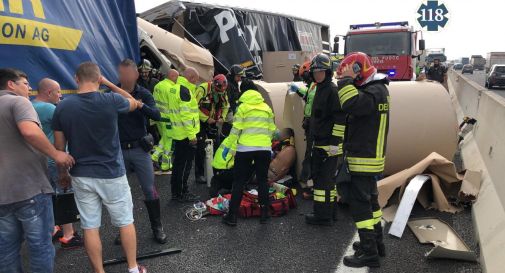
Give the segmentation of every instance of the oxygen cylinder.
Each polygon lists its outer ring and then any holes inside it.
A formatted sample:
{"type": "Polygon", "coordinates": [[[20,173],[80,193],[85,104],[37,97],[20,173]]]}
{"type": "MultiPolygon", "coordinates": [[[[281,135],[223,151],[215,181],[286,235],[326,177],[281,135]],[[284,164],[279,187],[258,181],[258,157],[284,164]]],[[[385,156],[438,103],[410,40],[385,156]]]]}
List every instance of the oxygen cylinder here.
{"type": "Polygon", "coordinates": [[[213,144],[213,140],[211,139],[206,139],[205,142],[205,169],[204,171],[207,183],[207,187],[209,187],[210,189],[211,184],[211,180],[213,176],[213,171],[212,164],[214,152],[213,144]]]}

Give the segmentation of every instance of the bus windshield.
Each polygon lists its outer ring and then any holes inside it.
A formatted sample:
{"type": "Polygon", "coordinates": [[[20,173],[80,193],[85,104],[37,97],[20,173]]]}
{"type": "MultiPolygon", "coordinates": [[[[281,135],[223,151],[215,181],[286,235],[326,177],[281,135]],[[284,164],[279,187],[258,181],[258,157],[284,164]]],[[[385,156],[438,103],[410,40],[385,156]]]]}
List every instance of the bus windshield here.
{"type": "Polygon", "coordinates": [[[392,32],[388,33],[378,33],[356,34],[350,34],[346,40],[346,54],[359,51],[367,54],[371,56],[388,55],[394,55],[398,56],[403,55],[410,55],[411,50],[410,45],[410,36],[409,32],[392,32]]]}

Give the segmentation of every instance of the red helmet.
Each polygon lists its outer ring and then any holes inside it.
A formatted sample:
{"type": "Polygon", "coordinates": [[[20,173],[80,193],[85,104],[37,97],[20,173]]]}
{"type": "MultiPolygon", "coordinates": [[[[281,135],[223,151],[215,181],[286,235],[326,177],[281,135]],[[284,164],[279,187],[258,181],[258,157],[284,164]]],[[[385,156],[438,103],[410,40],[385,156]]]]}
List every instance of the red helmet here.
{"type": "Polygon", "coordinates": [[[214,90],[215,90],[220,93],[226,91],[228,83],[227,80],[226,76],[222,74],[218,74],[213,78],[213,82],[214,90]]]}
{"type": "Polygon", "coordinates": [[[339,66],[337,73],[340,76],[344,67],[349,66],[354,70],[354,72],[359,74],[355,80],[356,85],[359,86],[363,85],[365,82],[377,72],[377,70],[372,64],[370,57],[364,53],[360,52],[354,52],[347,55],[342,61],[339,66]]]}
{"type": "Polygon", "coordinates": [[[303,78],[305,72],[309,73],[310,71],[310,66],[311,62],[310,61],[306,61],[302,66],[300,66],[298,73],[299,76],[303,78]]]}

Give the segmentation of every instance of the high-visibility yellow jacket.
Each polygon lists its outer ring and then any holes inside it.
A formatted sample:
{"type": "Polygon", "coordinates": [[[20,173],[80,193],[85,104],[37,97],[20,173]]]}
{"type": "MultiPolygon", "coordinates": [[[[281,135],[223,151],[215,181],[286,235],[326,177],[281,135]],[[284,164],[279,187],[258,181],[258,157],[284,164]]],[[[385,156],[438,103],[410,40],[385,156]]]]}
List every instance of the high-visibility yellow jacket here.
{"type": "Polygon", "coordinates": [[[230,107],[227,96],[226,91],[220,94],[213,90],[213,86],[211,82],[205,82],[198,86],[196,91],[199,108],[199,113],[200,121],[205,122],[210,118],[213,118],[214,120],[225,119],[228,113],[230,107]]]}
{"type": "Polygon", "coordinates": [[[248,90],[242,94],[239,100],[240,104],[234,117],[233,124],[229,137],[223,142],[228,147],[232,147],[232,145],[236,143],[238,152],[261,150],[271,150],[271,142],[276,129],[274,122],[274,115],[270,107],[265,103],[263,98],[260,93],[254,90],[248,90]]]}
{"type": "Polygon", "coordinates": [[[305,102],[304,111],[304,117],[309,118],[310,118],[311,114],[313,101],[316,93],[317,85],[314,81],[308,87],[304,86],[299,88],[297,92],[298,95],[303,98],[305,102]]]}
{"type": "Polygon", "coordinates": [[[192,96],[196,99],[195,93],[196,91],[196,85],[188,81],[185,77],[181,76],[180,75],[177,79],[177,84],[179,84],[185,87],[190,91],[192,96]]]}
{"type": "Polygon", "coordinates": [[[168,94],[169,90],[175,83],[168,79],[164,79],[154,86],[153,96],[157,106],[161,113],[161,117],[160,121],[156,123],[157,126],[160,133],[165,134],[171,134],[171,123],[168,111],[168,94]]]}
{"type": "Polygon", "coordinates": [[[182,140],[187,138],[190,140],[196,139],[196,135],[200,129],[200,123],[198,117],[198,110],[195,99],[192,96],[191,92],[185,87],[179,84],[174,84],[168,87],[168,92],[166,93],[167,99],[167,104],[163,112],[167,113],[171,123],[172,132],[172,138],[176,140],[182,140]]]}
{"type": "Polygon", "coordinates": [[[221,170],[228,170],[233,168],[234,164],[234,152],[232,151],[236,151],[236,142],[234,146],[230,147],[229,146],[230,150],[228,153],[225,160],[224,158],[223,160],[222,155],[223,151],[226,146],[223,141],[219,147],[216,152],[213,159],[212,166],[213,168],[221,170]]]}

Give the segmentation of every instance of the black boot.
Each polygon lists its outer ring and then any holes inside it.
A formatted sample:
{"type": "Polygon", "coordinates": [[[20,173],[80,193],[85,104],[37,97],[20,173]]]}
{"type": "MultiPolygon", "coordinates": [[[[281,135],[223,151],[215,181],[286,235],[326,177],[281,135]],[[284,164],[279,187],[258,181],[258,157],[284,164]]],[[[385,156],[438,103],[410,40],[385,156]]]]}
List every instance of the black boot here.
{"type": "Polygon", "coordinates": [[[370,267],[380,267],[379,257],[377,251],[376,236],[374,230],[369,230],[363,229],[358,231],[360,239],[360,250],[356,251],[354,255],[344,257],[343,261],[345,266],[358,268],[367,266],[370,267]]]}
{"type": "Polygon", "coordinates": [[[206,184],[207,182],[205,176],[201,175],[197,175],[199,176],[196,176],[195,181],[196,184],[206,184]]]}
{"type": "Polygon", "coordinates": [[[309,214],[305,214],[305,220],[307,224],[315,225],[332,226],[333,224],[333,212],[329,203],[322,202],[318,202],[314,201],[314,212],[309,214]]]}
{"type": "Polygon", "coordinates": [[[157,242],[161,244],[165,244],[167,241],[167,237],[165,233],[164,232],[160,217],[161,213],[160,212],[160,202],[159,198],[154,200],[145,200],[144,202],[146,206],[148,213],[154,238],[157,242]]]}
{"type": "Polygon", "coordinates": [[[261,209],[260,224],[266,224],[270,219],[270,215],[269,206],[266,206],[262,205],[260,209],[261,209]]]}
{"type": "Polygon", "coordinates": [[[223,216],[222,221],[225,224],[229,226],[236,226],[237,224],[237,218],[235,214],[236,213],[229,212],[223,216]]]}
{"type": "MultiPolygon", "coordinates": [[[[386,255],[385,245],[383,241],[383,229],[381,223],[377,223],[379,224],[374,225],[374,231],[376,234],[376,242],[377,246],[378,254],[380,257],[385,257],[386,255]]],[[[359,241],[353,243],[353,249],[356,251],[360,250],[360,243],[359,241]]]]}
{"type": "Polygon", "coordinates": [[[335,223],[338,220],[337,215],[338,211],[337,213],[337,209],[338,205],[337,207],[336,197],[335,196],[335,201],[332,205],[331,203],[332,215],[332,219],[335,223]]]}

